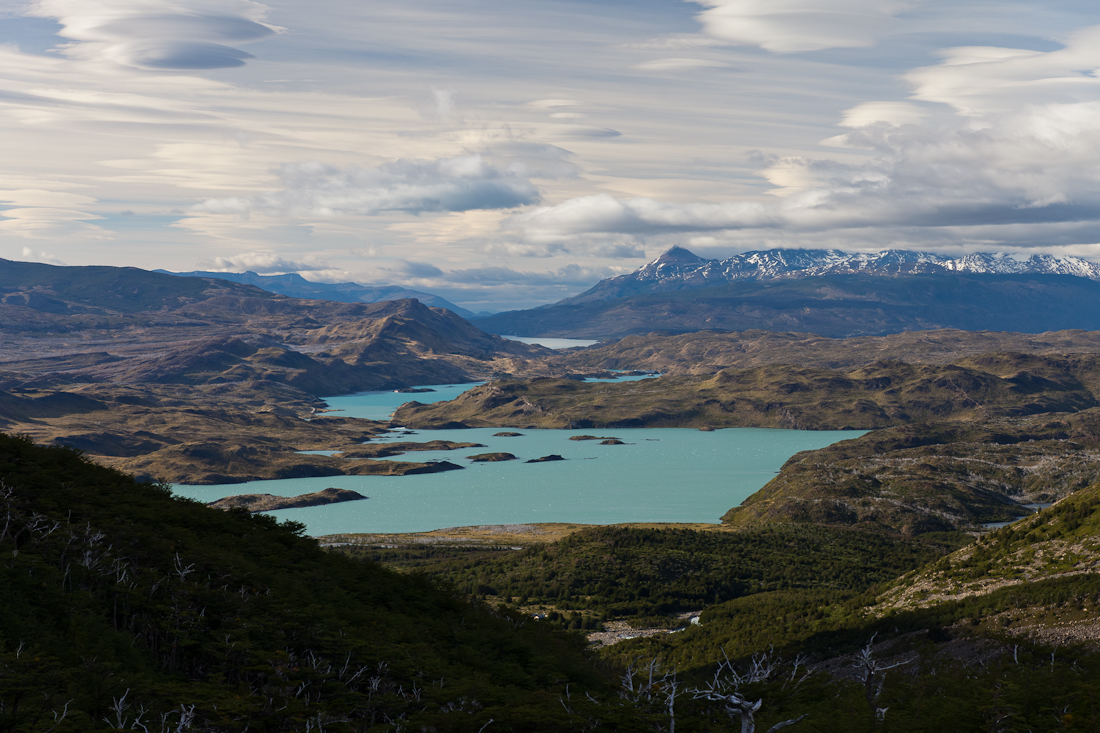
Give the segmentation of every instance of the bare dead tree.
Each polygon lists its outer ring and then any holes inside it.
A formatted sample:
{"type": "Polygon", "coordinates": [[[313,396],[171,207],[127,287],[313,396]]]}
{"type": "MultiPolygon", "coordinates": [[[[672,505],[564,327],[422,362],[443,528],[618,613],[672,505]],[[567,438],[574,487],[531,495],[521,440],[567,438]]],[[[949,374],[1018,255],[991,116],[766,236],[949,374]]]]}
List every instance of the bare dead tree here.
{"type": "Polygon", "coordinates": [[[59,712],[55,710],[52,712],[54,723],[54,725],[44,731],[43,733],[52,733],[67,717],[69,710],[69,705],[74,701],[71,699],[65,703],[63,709],[59,712]]]}
{"type": "Polygon", "coordinates": [[[187,575],[194,572],[194,564],[184,565],[183,561],[178,552],[174,556],[174,573],[178,575],[181,582],[185,581],[187,575]]]}
{"type": "Polygon", "coordinates": [[[658,659],[654,658],[636,669],[635,662],[630,662],[621,679],[620,696],[636,704],[642,703],[655,704],[664,709],[669,721],[669,733],[675,733],[676,720],[675,701],[684,692],[676,671],[662,670],[658,659]]]}
{"type": "MultiPolygon", "coordinates": [[[[691,689],[694,698],[717,703],[730,718],[731,722],[738,718],[741,724],[741,733],[755,733],[756,729],[755,715],[762,708],[763,699],[751,700],[741,692],[741,687],[752,683],[765,682],[774,677],[780,666],[779,661],[769,653],[755,655],[745,673],[740,673],[730,661],[723,650],[723,659],[719,664],[712,680],[704,687],[691,689]]],[[[767,733],[773,733],[804,720],[808,715],[803,715],[780,722],[768,729],[767,733]]],[[[797,664],[793,676],[797,673],[797,664]]]]}
{"type": "Polygon", "coordinates": [[[874,634],[857,656],[853,664],[860,672],[865,690],[865,695],[869,708],[876,719],[880,721],[884,719],[888,708],[881,708],[877,706],[877,701],[883,690],[887,671],[911,663],[916,657],[888,664],[874,658],[874,639],[878,634],[874,634]]]}

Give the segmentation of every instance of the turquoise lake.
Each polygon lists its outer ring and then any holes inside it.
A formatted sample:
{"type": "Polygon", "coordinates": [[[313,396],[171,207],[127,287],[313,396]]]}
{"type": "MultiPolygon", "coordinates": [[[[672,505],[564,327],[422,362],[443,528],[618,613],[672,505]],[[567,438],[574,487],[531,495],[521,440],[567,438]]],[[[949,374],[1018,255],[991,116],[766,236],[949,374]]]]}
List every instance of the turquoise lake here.
{"type": "MultiPolygon", "coordinates": [[[[368,496],[369,500],[272,512],[276,517],[304,522],[309,534],[412,532],[471,525],[549,522],[604,524],[631,522],[714,522],[768,482],[792,454],[862,435],[864,431],[808,431],[744,428],[704,432],[692,429],[520,430],[522,437],[493,437],[501,428],[395,432],[387,440],[444,440],[480,443],[486,448],[408,453],[390,460],[446,460],[466,467],[462,470],[402,477],[350,476],[280,480],[209,486],[175,485],[175,494],[208,502],[234,494],[257,493],[292,496],[332,487],[354,490],[368,496]],[[470,463],[465,456],[496,451],[512,453],[520,460],[494,463],[470,463]],[[571,441],[569,437],[584,434],[620,438],[626,445],[598,445],[599,441],[571,441]],[[567,460],[530,464],[522,461],[558,453],[567,460]]],[[[326,398],[326,402],[341,415],[386,419],[396,406],[413,398],[424,403],[453,397],[473,385],[443,385],[425,394],[372,393],[326,398]]]]}

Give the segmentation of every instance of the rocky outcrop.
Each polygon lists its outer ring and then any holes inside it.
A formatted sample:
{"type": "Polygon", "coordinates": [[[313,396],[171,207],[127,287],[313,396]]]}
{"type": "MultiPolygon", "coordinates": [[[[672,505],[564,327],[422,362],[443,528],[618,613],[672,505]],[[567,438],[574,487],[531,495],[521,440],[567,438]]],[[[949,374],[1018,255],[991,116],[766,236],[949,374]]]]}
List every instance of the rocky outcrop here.
{"type": "Polygon", "coordinates": [[[527,460],[525,463],[533,463],[546,462],[561,461],[566,460],[563,456],[556,454],[553,454],[545,456],[539,458],[527,460]]]}
{"type": "Polygon", "coordinates": [[[369,498],[354,491],[336,488],[327,488],[321,491],[290,497],[280,497],[269,494],[250,494],[231,496],[207,504],[212,507],[225,510],[242,507],[253,513],[283,509],[309,507],[365,499],[369,498]]]}
{"type": "Polygon", "coordinates": [[[473,462],[498,462],[516,460],[516,456],[510,453],[504,452],[490,452],[492,453],[487,453],[468,456],[467,459],[473,462]]]}

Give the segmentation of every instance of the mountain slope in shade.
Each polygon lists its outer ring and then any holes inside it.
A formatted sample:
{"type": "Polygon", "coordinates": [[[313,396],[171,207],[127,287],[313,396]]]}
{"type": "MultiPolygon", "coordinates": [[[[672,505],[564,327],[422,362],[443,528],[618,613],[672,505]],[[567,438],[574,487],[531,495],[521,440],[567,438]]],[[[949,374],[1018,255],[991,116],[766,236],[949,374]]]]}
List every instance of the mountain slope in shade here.
{"type": "MultiPolygon", "coordinates": [[[[268,299],[275,297],[272,293],[249,285],[202,277],[184,279],[131,267],[95,266],[62,266],[0,259],[0,306],[23,307],[42,313],[58,315],[152,312],[178,309],[183,306],[225,295],[251,298],[268,299]]],[[[5,328],[17,320],[6,323],[5,328]]]]}
{"type": "Polygon", "coordinates": [[[532,310],[503,313],[475,321],[478,327],[491,333],[530,336],[611,339],[634,334],[657,332],[684,333],[703,330],[730,331],[760,330],[809,333],[836,338],[867,336],[945,328],[1033,333],[1067,329],[1100,330],[1100,282],[1082,277],[1045,274],[976,274],[954,273],[887,276],[860,274],[827,274],[812,278],[746,279],[708,288],[683,288],[587,302],[565,302],[532,310]]]}
{"type": "Polygon", "coordinates": [[[1038,253],[1023,261],[1003,253],[974,253],[955,259],[936,254],[903,250],[887,250],[875,253],[849,253],[836,250],[777,249],[744,253],[722,260],[704,259],[681,247],[673,247],[650,263],[631,273],[602,281],[585,293],[563,300],[559,304],[578,304],[616,299],[646,293],[713,287],[744,280],[759,281],[853,274],[869,275],[964,274],[1070,275],[1100,281],[1100,265],[1077,257],[1058,258],[1038,253]]]}
{"type": "Polygon", "coordinates": [[[414,298],[431,307],[445,308],[465,318],[475,317],[475,313],[454,304],[439,296],[396,286],[369,286],[351,282],[339,283],[326,283],[312,282],[295,273],[279,275],[261,275],[251,271],[241,273],[198,271],[173,273],[162,269],[156,272],[183,277],[215,278],[227,281],[253,285],[269,292],[296,298],[353,303],[372,303],[393,300],[414,298]]]}

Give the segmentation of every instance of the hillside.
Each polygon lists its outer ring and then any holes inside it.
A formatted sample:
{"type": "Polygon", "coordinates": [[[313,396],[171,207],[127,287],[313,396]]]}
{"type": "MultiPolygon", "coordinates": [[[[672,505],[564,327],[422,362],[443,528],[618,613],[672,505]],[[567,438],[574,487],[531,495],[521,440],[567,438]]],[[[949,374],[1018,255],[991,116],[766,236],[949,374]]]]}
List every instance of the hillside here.
{"type": "Polygon", "coordinates": [[[92,266],[74,267],[5,260],[0,259],[0,319],[9,329],[31,330],[40,325],[64,323],[63,317],[73,318],[69,323],[107,323],[103,319],[118,314],[134,314],[146,311],[158,312],[175,311],[185,306],[223,296],[269,299],[274,295],[255,287],[211,278],[194,278],[182,279],[129,267],[92,266]],[[33,319],[29,324],[19,315],[43,314],[41,320],[33,319]]]}
{"type": "MultiPolygon", "coordinates": [[[[604,698],[613,688],[610,679],[585,660],[582,640],[519,619],[512,613],[471,605],[417,576],[404,576],[324,552],[296,526],[242,510],[223,512],[171,497],[163,487],[137,484],[125,476],[90,464],[70,450],[36,447],[22,440],[0,435],[1,500],[6,518],[0,540],[6,560],[0,567],[0,717],[6,730],[137,730],[162,724],[176,730],[392,730],[395,721],[418,730],[475,731],[493,722],[501,730],[560,731],[577,724],[557,701],[567,684],[604,698]]],[[[613,703],[588,712],[642,723],[646,715],[613,703]]]]}
{"type": "Polygon", "coordinates": [[[474,388],[452,401],[425,405],[410,401],[393,414],[395,423],[419,429],[459,424],[471,427],[544,427],[603,428],[626,427],[774,427],[800,429],[871,429],[942,419],[974,421],[1051,412],[1073,412],[1098,406],[1098,356],[1035,357],[1015,354],[995,354],[946,365],[917,365],[883,360],[855,369],[837,370],[779,365],[742,369],[726,369],[713,376],[667,376],[641,382],[588,383],[567,379],[536,379],[525,382],[501,380],[474,388]]]}
{"type": "MultiPolygon", "coordinates": [[[[878,614],[931,607],[947,601],[978,599],[997,593],[1003,596],[1014,590],[1026,593],[1026,586],[1042,581],[1090,581],[1095,585],[1100,569],[1100,484],[1095,483],[1060,498],[1054,505],[981,537],[978,541],[916,571],[911,572],[881,590],[874,609],[878,614]]],[[[1100,622],[1090,610],[1095,604],[1086,602],[1082,607],[1063,603],[1055,607],[1030,608],[1022,607],[994,615],[987,621],[1018,634],[1036,632],[1053,639],[1057,630],[1072,637],[1100,642],[1100,622]],[[1036,615],[1056,616],[1055,632],[1022,621],[1036,615]]]]}
{"type": "Polygon", "coordinates": [[[1069,275],[1100,281],[1100,265],[1077,257],[1058,257],[1042,254],[1019,260],[1008,254],[978,252],[955,258],[927,252],[892,250],[866,253],[831,250],[781,249],[745,252],[722,260],[704,259],[682,247],[674,246],[651,262],[633,272],[607,279],[581,294],[564,300],[559,304],[579,304],[605,300],[614,300],[641,294],[712,287],[732,282],[814,278],[835,275],[891,276],[925,274],[941,275],[954,273],[983,274],[1069,275]]]}
{"type": "Polygon", "coordinates": [[[683,334],[651,333],[627,336],[620,340],[583,349],[568,351],[550,358],[551,364],[570,371],[638,369],[676,375],[691,374],[713,374],[728,368],[741,369],[778,364],[835,369],[853,368],[884,360],[921,364],[945,364],[986,353],[1003,352],[1057,356],[1078,353],[1100,353],[1100,332],[1060,331],[1032,334],[1008,332],[944,330],[914,331],[875,337],[828,338],[812,334],[755,330],[729,333],[704,331],[683,334]]]}
{"type": "Polygon", "coordinates": [[[983,523],[1008,521],[1031,513],[1025,505],[1055,502],[1100,480],[1100,408],[1073,414],[1051,414],[989,420],[976,423],[941,422],[917,424],[877,431],[818,450],[799,453],[789,459],[775,478],[722,518],[728,526],[747,528],[776,523],[811,523],[830,526],[854,527],[907,536],[955,530],[980,531],[983,523]]]}
{"type": "Polygon", "coordinates": [[[1100,329],[1100,282],[1069,275],[1037,274],[971,274],[945,273],[888,276],[871,274],[828,274],[810,278],[737,281],[710,287],[643,293],[618,299],[576,303],[560,303],[529,310],[507,312],[476,320],[477,325],[488,332],[513,335],[608,339],[656,331],[679,333],[703,330],[742,331],[754,329],[810,333],[833,338],[874,335],[943,328],[1037,333],[1065,329],[1100,329]]]}
{"type": "Polygon", "coordinates": [[[447,309],[464,318],[477,317],[475,313],[462,308],[439,296],[398,286],[386,285],[363,285],[351,282],[332,283],[312,282],[295,273],[279,275],[262,275],[249,271],[241,273],[202,271],[176,272],[156,270],[161,273],[183,277],[193,277],[212,278],[253,285],[269,292],[300,299],[310,299],[352,303],[371,303],[402,299],[416,299],[427,306],[447,309]]]}
{"type": "Polygon", "coordinates": [[[371,473],[399,474],[433,469],[429,465],[366,460],[357,462],[297,453],[302,450],[351,448],[383,430],[379,424],[342,418],[313,419],[325,406],[319,396],[437,383],[474,381],[500,374],[545,374],[539,361],[551,351],[486,334],[453,313],[404,299],[370,304],[304,300],[275,295],[250,285],[212,279],[179,277],[129,268],[56,266],[5,262],[0,269],[0,429],[32,436],[35,440],[79,447],[100,459],[144,476],[180,482],[217,483],[265,478],[371,473]]]}

